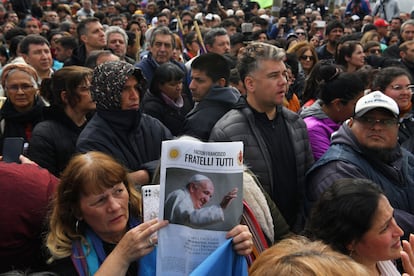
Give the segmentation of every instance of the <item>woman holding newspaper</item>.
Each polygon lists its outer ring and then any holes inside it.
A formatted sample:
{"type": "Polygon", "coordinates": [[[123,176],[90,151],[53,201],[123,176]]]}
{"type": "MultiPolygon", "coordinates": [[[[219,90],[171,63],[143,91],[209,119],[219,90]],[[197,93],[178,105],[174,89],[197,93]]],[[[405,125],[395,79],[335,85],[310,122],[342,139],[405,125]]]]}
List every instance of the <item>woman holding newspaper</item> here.
{"type": "MultiPolygon", "coordinates": [[[[85,154],[75,156],[68,165],[62,176],[60,184],[57,189],[49,223],[50,231],[47,236],[46,244],[51,254],[50,263],[50,270],[56,272],[60,275],[155,275],[155,260],[154,247],[157,243],[157,237],[153,235],[160,229],[168,225],[168,221],[160,221],[156,219],[140,224],[141,204],[141,197],[127,178],[127,171],[112,158],[100,152],[90,152],[85,154]]],[[[241,255],[248,255],[252,249],[252,237],[247,227],[239,224],[227,233],[227,238],[233,238],[234,250],[241,255]]]]}

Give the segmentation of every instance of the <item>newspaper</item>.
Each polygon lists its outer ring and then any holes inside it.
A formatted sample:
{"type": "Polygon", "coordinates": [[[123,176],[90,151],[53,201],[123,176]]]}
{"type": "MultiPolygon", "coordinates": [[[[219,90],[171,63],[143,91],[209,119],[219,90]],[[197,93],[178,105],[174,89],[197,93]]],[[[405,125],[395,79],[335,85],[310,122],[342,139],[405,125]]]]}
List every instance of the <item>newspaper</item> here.
{"type": "Polygon", "coordinates": [[[242,211],[242,203],[243,193],[242,189],[243,173],[243,142],[205,143],[197,141],[181,139],[163,142],[162,146],[160,183],[161,187],[160,196],[161,200],[159,218],[170,220],[169,225],[158,232],[157,275],[189,275],[205,258],[226,241],[225,236],[227,232],[240,222],[242,211]],[[198,186],[193,183],[200,180],[202,184],[198,186]]]}

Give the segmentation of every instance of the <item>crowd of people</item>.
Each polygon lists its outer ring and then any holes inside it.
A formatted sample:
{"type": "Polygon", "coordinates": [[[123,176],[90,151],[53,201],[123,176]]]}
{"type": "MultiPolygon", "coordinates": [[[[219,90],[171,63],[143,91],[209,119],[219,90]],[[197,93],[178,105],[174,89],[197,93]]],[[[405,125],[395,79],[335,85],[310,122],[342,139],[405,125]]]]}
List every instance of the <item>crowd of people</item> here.
{"type": "Polygon", "coordinates": [[[59,275],[138,275],[156,270],[152,261],[157,241],[156,232],[171,223],[205,226],[194,218],[180,218],[179,214],[200,209],[191,199],[198,192],[205,210],[215,210],[219,221],[237,192],[236,188],[230,191],[219,205],[209,205],[215,185],[205,176],[196,173],[185,189],[174,191],[167,200],[175,207],[168,219],[143,222],[140,185],[159,183],[159,163],[162,142],[184,136],[207,142],[243,141],[243,160],[246,166],[243,180],[244,200],[251,208],[259,227],[249,227],[241,223],[226,233],[236,254],[248,257],[252,275],[341,275],[353,273],[357,275],[414,275],[414,140],[414,11],[401,11],[396,0],[351,0],[328,6],[328,1],[283,1],[278,14],[254,1],[181,0],[167,1],[87,0],[23,1],[5,0],[0,5],[0,59],[1,69],[0,150],[6,137],[20,137],[25,140],[19,164],[0,162],[0,256],[0,273],[11,271],[41,271],[59,275]]]}

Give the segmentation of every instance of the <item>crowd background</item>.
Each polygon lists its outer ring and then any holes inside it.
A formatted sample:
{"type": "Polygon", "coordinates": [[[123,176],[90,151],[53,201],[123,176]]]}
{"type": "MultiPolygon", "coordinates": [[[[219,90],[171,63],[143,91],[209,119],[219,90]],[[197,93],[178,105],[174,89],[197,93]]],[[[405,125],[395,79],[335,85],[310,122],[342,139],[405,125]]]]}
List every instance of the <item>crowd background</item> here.
{"type": "MultiPolygon", "coordinates": [[[[387,261],[387,271],[397,271],[390,261],[402,256],[405,271],[412,273],[414,238],[410,235],[414,230],[414,179],[409,172],[413,170],[414,116],[412,105],[414,70],[414,3],[410,10],[400,10],[397,0],[379,0],[371,3],[366,0],[332,1],[315,0],[281,1],[277,10],[265,1],[173,0],[169,1],[101,0],[60,1],[40,0],[3,0],[0,6],[0,57],[1,73],[0,148],[5,137],[21,137],[25,140],[23,154],[32,160],[22,159],[22,164],[0,166],[0,189],[7,214],[0,212],[0,257],[8,261],[0,266],[0,273],[15,269],[48,270],[45,260],[53,254],[52,259],[63,259],[70,268],[70,245],[78,242],[78,218],[69,213],[67,230],[72,236],[64,240],[64,255],[50,239],[48,245],[52,252],[46,252],[43,238],[46,232],[61,238],[60,229],[46,227],[47,210],[51,201],[56,214],[61,211],[55,200],[58,178],[78,172],[65,169],[74,154],[100,150],[120,163],[128,179],[127,192],[135,198],[139,198],[131,188],[156,181],[161,141],[187,134],[203,141],[243,141],[245,146],[245,162],[251,171],[244,184],[254,196],[244,195],[245,201],[261,208],[252,208],[258,227],[238,228],[228,236],[242,236],[243,254],[249,254],[250,232],[263,238],[255,241],[255,258],[266,248],[291,235],[302,233],[312,207],[335,179],[346,177],[370,179],[382,188],[377,192],[389,200],[375,201],[369,206],[371,219],[354,242],[351,252],[362,254],[352,258],[376,272],[379,262],[387,261]],[[387,218],[393,229],[384,231],[393,250],[392,255],[369,248],[381,245],[371,233],[379,221],[376,210],[389,214],[394,207],[397,218],[387,218]],[[19,200],[30,202],[33,183],[27,179],[36,173],[40,187],[30,208],[39,210],[41,219],[24,208],[9,208],[19,200]],[[368,129],[378,129],[381,142],[371,143],[362,133],[368,129]],[[386,104],[370,105],[364,95],[370,95],[380,97],[386,104]],[[13,186],[2,184],[11,180],[25,188],[16,195],[13,186]],[[332,154],[339,147],[345,148],[346,156],[332,154]],[[41,251],[31,264],[27,254],[41,251]],[[395,244],[401,237],[406,240],[402,249],[395,244]],[[365,239],[368,247],[361,246],[359,242],[365,239]],[[365,253],[371,262],[362,262],[365,253]],[[1,233],[10,221],[11,228],[1,233]]],[[[147,236],[167,223],[160,222],[136,244],[145,248],[145,254],[130,257],[120,270],[137,271],[140,264],[129,265],[149,252],[147,236]]],[[[314,260],[320,266],[323,258],[343,260],[324,245],[314,243],[314,252],[322,255],[314,260]]],[[[293,241],[285,240],[285,244],[293,243],[292,252],[301,252],[311,241],[300,238],[293,241]]],[[[366,271],[346,256],[346,270],[366,271]]],[[[118,183],[109,182],[95,189],[108,194],[118,183]]],[[[141,206],[134,206],[134,225],[139,224],[141,206]]],[[[107,254],[119,247],[114,245],[100,261],[104,262],[107,254]]],[[[88,190],[81,180],[79,191],[88,190]]],[[[277,262],[284,263],[283,252],[277,262]]],[[[152,226],[140,223],[139,229],[152,226]]],[[[59,274],[59,265],[52,266],[59,274]]]]}

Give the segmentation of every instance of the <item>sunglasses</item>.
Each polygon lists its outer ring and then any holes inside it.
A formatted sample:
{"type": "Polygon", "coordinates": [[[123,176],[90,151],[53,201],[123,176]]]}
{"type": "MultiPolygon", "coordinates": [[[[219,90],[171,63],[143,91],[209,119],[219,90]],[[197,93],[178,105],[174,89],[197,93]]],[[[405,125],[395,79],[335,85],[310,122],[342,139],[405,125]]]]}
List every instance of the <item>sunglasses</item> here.
{"type": "Polygon", "coordinates": [[[296,35],[300,36],[298,35],[303,35],[304,37],[305,33],[306,32],[296,32],[296,35]]]}
{"type": "Polygon", "coordinates": [[[312,56],[303,55],[299,58],[302,60],[307,60],[305,61],[309,60],[310,61],[314,61],[314,57],[312,56]]]}

